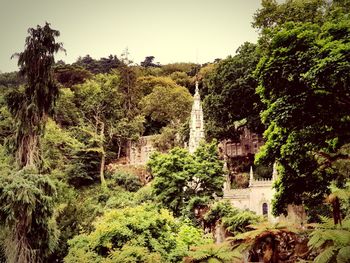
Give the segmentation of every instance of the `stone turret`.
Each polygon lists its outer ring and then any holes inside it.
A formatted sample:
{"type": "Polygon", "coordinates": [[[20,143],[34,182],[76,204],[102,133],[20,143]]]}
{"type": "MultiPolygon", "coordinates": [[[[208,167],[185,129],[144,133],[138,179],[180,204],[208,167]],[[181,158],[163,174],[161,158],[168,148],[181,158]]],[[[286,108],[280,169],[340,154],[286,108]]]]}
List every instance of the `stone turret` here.
{"type": "Polygon", "coordinates": [[[200,96],[198,86],[198,81],[196,81],[196,86],[192,108],[191,114],[190,127],[189,151],[189,152],[193,154],[198,147],[201,141],[205,139],[204,132],[204,124],[203,113],[200,96]]]}

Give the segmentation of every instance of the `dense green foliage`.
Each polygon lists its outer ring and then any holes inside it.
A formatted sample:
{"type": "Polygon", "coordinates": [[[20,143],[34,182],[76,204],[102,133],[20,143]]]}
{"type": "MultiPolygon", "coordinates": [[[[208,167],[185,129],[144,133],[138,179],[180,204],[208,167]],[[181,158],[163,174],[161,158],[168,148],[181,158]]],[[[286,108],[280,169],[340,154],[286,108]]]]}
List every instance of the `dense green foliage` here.
{"type": "Polygon", "coordinates": [[[230,139],[239,140],[239,129],[243,125],[237,125],[236,122],[244,120],[246,121],[245,125],[253,131],[260,132],[264,131],[261,123],[259,113],[262,108],[262,104],[255,92],[257,85],[257,81],[253,74],[260,57],[257,46],[253,44],[246,42],[237,51],[236,55],[220,61],[214,70],[209,76],[207,87],[207,95],[203,102],[203,106],[206,123],[206,133],[211,137],[219,139],[230,139]]]}
{"type": "Polygon", "coordinates": [[[2,205],[0,211],[0,219],[2,230],[6,235],[4,242],[4,248],[7,262],[38,262],[48,257],[49,253],[53,251],[57,243],[58,234],[54,222],[50,222],[54,212],[54,206],[53,197],[55,193],[55,187],[46,175],[40,175],[33,169],[29,168],[25,168],[17,172],[13,173],[9,176],[1,176],[0,199],[2,205]]]}
{"type": "Polygon", "coordinates": [[[228,244],[224,243],[222,244],[212,244],[196,247],[194,247],[190,253],[188,258],[186,258],[186,262],[193,263],[209,262],[210,263],[228,263],[233,262],[240,259],[240,257],[239,253],[234,252],[228,244]]]}
{"type": "MultiPolygon", "coordinates": [[[[346,0],[288,0],[282,3],[272,0],[264,0],[254,16],[253,26],[260,32],[257,44],[245,42],[232,56],[201,65],[193,63],[174,63],[160,66],[153,56],[147,56],[140,66],[129,61],[127,49],[120,58],[114,55],[98,59],[87,55],[70,64],[54,60],[54,54],[63,48],[56,40],[60,33],[48,25],[29,29],[24,51],[17,54],[20,71],[0,74],[0,262],[232,262],[244,254],[249,261],[312,260],[319,262],[349,262],[350,154],[350,77],[350,2],[346,0]],[[277,161],[279,177],[275,185],[274,211],[276,215],[286,212],[287,204],[305,205],[311,222],[322,219],[323,223],[307,225],[313,230],[305,231],[281,224],[271,225],[263,218],[249,211],[242,211],[221,200],[224,171],[216,140],[201,145],[193,155],[183,148],[188,140],[191,105],[196,81],[198,81],[204,110],[207,139],[225,139],[238,140],[243,126],[259,134],[264,132],[265,144],[255,158],[257,175],[265,178],[271,174],[271,164],[277,161]],[[153,147],[160,151],[152,155],[146,168],[127,165],[131,145],[143,135],[152,135],[153,147]],[[223,236],[230,238],[231,244],[214,245],[211,236],[221,229],[223,236]],[[320,215],[332,216],[334,223],[320,215]]],[[[228,161],[228,167],[238,173],[247,172],[255,156],[250,155],[228,161]]]]}
{"type": "Polygon", "coordinates": [[[94,223],[95,229],[90,235],[84,234],[77,236],[69,242],[71,249],[64,262],[75,262],[79,261],[92,262],[137,262],[138,259],[141,262],[176,262],[188,253],[188,249],[190,245],[198,245],[211,241],[203,239],[203,233],[191,226],[176,221],[169,211],[162,209],[158,209],[151,205],[145,205],[132,208],[128,208],[108,211],[94,223]]]}
{"type": "Polygon", "coordinates": [[[242,211],[233,207],[229,202],[216,202],[211,206],[209,211],[204,215],[204,223],[209,227],[213,228],[218,223],[222,224],[225,228],[227,233],[231,235],[235,235],[239,233],[246,232],[249,228],[250,225],[255,224],[261,221],[263,219],[252,212],[248,211],[242,211]]]}
{"type": "Polygon", "coordinates": [[[218,158],[218,152],[215,140],[213,143],[200,146],[192,156],[187,150],[179,148],[174,148],[167,154],[155,153],[148,163],[152,176],[155,178],[153,183],[154,193],[160,201],[176,215],[180,215],[187,205],[191,198],[196,197],[208,197],[212,200],[215,196],[222,196],[222,187],[224,179],[223,174],[222,163],[218,158]]]}
{"type": "Polygon", "coordinates": [[[336,225],[329,219],[324,219],[322,224],[317,225],[315,230],[310,234],[310,239],[308,244],[311,249],[317,250],[322,249],[322,252],[315,258],[314,262],[333,262],[344,263],[350,261],[350,220],[348,219],[343,221],[342,225],[336,225]]]}
{"type": "Polygon", "coordinates": [[[275,214],[283,212],[286,204],[291,203],[300,204],[304,202],[311,207],[318,200],[327,192],[327,187],[333,178],[342,181],[343,175],[336,172],[332,166],[332,162],[340,157],[337,153],[341,146],[349,143],[349,123],[348,86],[349,80],[347,72],[350,66],[350,44],[349,40],[350,28],[350,19],[346,16],[340,16],[335,19],[331,19],[322,25],[307,23],[287,23],[279,27],[274,34],[264,56],[260,61],[257,71],[260,85],[257,91],[267,108],[262,114],[262,120],[268,127],[265,133],[266,143],[258,156],[258,161],[272,162],[274,158],[281,164],[280,175],[275,202],[275,214]]]}

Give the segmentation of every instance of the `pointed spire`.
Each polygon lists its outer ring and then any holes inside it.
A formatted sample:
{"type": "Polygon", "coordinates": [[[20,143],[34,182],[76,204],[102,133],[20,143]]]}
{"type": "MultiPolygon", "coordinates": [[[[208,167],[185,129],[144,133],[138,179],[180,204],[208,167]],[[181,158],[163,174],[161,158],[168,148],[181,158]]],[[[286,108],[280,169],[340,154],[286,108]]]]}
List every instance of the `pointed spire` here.
{"type": "Polygon", "coordinates": [[[253,170],[252,166],[250,166],[250,171],[249,186],[253,185],[252,184],[254,179],[253,170]]]}
{"type": "Polygon", "coordinates": [[[189,148],[189,152],[192,153],[196,150],[199,145],[201,141],[205,139],[204,132],[204,127],[203,112],[201,104],[200,93],[199,95],[198,81],[196,81],[196,88],[195,93],[193,99],[192,109],[191,112],[190,129],[189,148]]]}

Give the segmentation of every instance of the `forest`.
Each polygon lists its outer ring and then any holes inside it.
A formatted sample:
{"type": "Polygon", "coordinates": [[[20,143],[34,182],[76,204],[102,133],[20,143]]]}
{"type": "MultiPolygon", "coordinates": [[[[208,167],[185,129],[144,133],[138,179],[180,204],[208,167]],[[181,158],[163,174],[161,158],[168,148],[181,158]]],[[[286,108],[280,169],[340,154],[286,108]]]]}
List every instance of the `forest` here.
{"type": "MultiPolygon", "coordinates": [[[[203,64],[181,62],[161,65],[150,55],[138,64],[130,60],[127,48],[120,56],[114,55],[97,59],[85,54],[70,64],[54,59],[57,53],[66,51],[64,45],[56,40],[61,34],[48,23],[29,28],[24,50],[12,56],[18,63],[19,71],[0,74],[0,262],[16,263],[43,262],[103,262],[107,263],[160,262],[214,263],[219,262],[350,262],[350,0],[288,0],[282,3],[274,0],[262,0],[261,8],[255,11],[252,26],[260,33],[257,43],[244,42],[232,56],[203,64]],[[249,164],[260,170],[277,165],[278,178],[274,185],[273,216],[287,215],[287,205],[302,206],[308,216],[306,224],[298,225],[288,221],[270,222],[266,218],[248,210],[241,210],[222,199],[225,176],[224,161],[217,145],[222,140],[239,141],[243,127],[264,137],[264,144],[249,164]],[[187,149],[190,115],[197,81],[204,113],[206,139],[192,155],[187,149]],[[146,165],[128,165],[130,143],[152,134],[155,151],[146,165]],[[217,235],[219,230],[224,234],[225,242],[218,242],[217,235]]],[[[258,176],[267,177],[262,171],[258,176]]]]}

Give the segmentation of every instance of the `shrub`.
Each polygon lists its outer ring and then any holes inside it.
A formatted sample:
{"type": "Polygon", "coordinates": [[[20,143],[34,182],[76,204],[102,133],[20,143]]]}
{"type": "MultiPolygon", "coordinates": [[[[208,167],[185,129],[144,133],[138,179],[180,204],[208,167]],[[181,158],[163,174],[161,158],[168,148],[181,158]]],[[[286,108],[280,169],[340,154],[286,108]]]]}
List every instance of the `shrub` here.
{"type": "Polygon", "coordinates": [[[168,210],[162,209],[158,209],[152,205],[139,205],[141,206],[123,208],[118,210],[114,209],[108,211],[94,223],[95,230],[88,234],[83,234],[76,236],[68,242],[70,246],[69,253],[65,259],[66,263],[75,262],[138,262],[133,260],[137,258],[145,260],[139,262],[172,262],[187,254],[190,246],[203,244],[203,232],[185,223],[175,220],[168,210]]]}
{"type": "Polygon", "coordinates": [[[47,258],[48,254],[53,251],[57,243],[58,234],[55,223],[52,219],[54,213],[53,204],[53,196],[57,193],[53,184],[49,179],[47,175],[40,175],[35,169],[29,168],[24,168],[8,177],[0,177],[0,222],[5,227],[1,230],[6,231],[6,236],[4,241],[5,253],[8,262],[38,262],[39,260],[47,258]]]}
{"type": "Polygon", "coordinates": [[[128,173],[121,172],[117,172],[112,175],[112,180],[116,182],[116,184],[126,189],[127,191],[134,192],[138,191],[142,186],[142,184],[140,180],[136,175],[128,173]]]}

